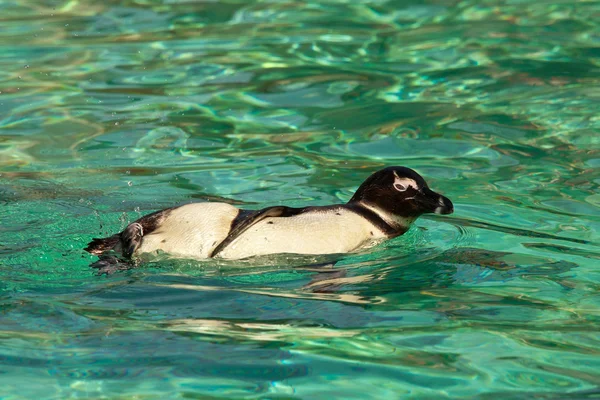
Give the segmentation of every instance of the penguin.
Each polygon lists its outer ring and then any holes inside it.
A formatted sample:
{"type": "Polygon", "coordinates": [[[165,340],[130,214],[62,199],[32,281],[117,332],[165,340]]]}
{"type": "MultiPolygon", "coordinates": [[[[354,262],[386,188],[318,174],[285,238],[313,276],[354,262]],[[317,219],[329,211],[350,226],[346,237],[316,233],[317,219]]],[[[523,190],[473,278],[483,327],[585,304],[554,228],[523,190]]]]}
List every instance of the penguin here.
{"type": "Polygon", "coordinates": [[[91,266],[102,270],[135,266],[141,255],[163,253],[171,257],[199,259],[243,259],[259,256],[287,253],[303,255],[315,255],[349,253],[404,234],[419,216],[426,213],[449,214],[453,213],[453,204],[448,198],[431,190],[423,178],[415,171],[407,167],[393,166],[376,171],[364,181],[346,204],[295,208],[284,206],[273,206],[257,210],[240,209],[227,203],[213,202],[192,203],[165,209],[146,215],[131,223],[121,232],[106,238],[94,238],[84,250],[101,258],[91,266]]]}

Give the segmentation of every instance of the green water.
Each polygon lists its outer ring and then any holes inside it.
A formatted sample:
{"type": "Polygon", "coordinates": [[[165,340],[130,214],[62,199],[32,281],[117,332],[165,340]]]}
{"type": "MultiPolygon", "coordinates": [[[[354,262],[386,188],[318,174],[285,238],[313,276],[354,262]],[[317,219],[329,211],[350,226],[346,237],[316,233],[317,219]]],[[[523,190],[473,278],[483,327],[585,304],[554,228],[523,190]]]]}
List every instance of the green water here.
{"type": "Polygon", "coordinates": [[[600,397],[600,2],[568,0],[427,0],[220,1],[162,0],[0,0],[0,399],[60,399],[73,398],[152,399],[178,398],[351,399],[596,399],[600,397]],[[98,278],[87,266],[95,259],[81,250],[92,237],[114,233],[142,214],[188,201],[225,201],[245,207],[322,205],[346,201],[368,173],[388,165],[404,165],[418,170],[434,189],[454,200],[455,215],[421,218],[407,234],[368,251],[343,258],[330,276],[297,266],[297,261],[279,257],[256,264],[174,261],[165,260],[126,272],[98,278]]]}

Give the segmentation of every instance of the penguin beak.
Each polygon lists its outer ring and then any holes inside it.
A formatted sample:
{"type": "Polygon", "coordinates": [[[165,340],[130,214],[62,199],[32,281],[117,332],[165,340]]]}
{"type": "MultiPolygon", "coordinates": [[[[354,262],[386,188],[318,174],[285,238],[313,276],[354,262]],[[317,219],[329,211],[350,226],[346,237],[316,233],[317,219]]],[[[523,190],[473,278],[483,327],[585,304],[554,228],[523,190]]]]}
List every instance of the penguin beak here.
{"type": "Polygon", "coordinates": [[[448,198],[437,193],[433,191],[428,188],[423,188],[422,194],[418,200],[418,203],[423,213],[448,214],[452,214],[454,210],[452,202],[448,198]]]}

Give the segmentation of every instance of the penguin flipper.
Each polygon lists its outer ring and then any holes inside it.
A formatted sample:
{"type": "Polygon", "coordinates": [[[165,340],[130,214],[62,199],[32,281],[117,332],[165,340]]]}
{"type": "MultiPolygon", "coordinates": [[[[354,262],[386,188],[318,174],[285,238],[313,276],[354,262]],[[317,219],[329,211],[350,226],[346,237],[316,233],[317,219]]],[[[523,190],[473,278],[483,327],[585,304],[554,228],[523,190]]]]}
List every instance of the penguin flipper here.
{"type": "Polygon", "coordinates": [[[122,251],[123,255],[129,260],[140,245],[144,234],[144,230],[142,224],[135,222],[127,226],[125,230],[120,234],[121,242],[123,248],[122,251]]]}
{"type": "Polygon", "coordinates": [[[232,227],[227,236],[220,244],[216,246],[210,256],[211,258],[217,255],[242,234],[255,224],[267,218],[278,217],[289,217],[297,215],[305,211],[305,208],[295,208],[283,206],[272,206],[260,210],[252,211],[241,211],[232,223],[232,227]]]}

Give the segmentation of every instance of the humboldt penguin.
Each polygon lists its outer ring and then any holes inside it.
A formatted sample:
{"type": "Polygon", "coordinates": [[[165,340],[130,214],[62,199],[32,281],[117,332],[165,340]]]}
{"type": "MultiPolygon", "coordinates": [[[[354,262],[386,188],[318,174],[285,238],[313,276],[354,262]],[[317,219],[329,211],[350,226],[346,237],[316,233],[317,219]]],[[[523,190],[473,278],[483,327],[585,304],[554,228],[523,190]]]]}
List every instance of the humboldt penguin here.
{"type": "Polygon", "coordinates": [[[257,210],[243,210],[226,203],[210,202],[192,203],[157,211],[142,217],[128,225],[123,231],[107,238],[94,238],[84,250],[99,256],[101,260],[91,265],[97,268],[104,269],[115,263],[134,265],[140,255],[164,253],[172,257],[202,259],[216,258],[225,259],[242,259],[257,256],[286,253],[309,255],[316,255],[352,252],[404,234],[418,217],[425,213],[448,214],[453,213],[453,204],[449,199],[431,190],[423,178],[411,168],[396,166],[382,169],[369,176],[358,188],[347,204],[295,208],[283,206],[273,206],[257,210]]]}

